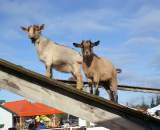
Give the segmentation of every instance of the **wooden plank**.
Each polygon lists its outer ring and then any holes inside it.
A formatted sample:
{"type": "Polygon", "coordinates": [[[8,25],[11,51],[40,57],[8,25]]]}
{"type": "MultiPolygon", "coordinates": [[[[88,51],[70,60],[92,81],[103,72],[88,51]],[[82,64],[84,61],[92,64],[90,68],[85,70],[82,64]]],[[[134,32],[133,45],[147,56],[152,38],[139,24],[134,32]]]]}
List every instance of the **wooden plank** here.
{"type": "Polygon", "coordinates": [[[51,80],[41,75],[17,66],[8,62],[1,60],[0,63],[0,87],[8,90],[18,94],[35,101],[41,102],[61,110],[65,112],[81,118],[95,123],[98,125],[106,127],[111,129],[122,130],[128,130],[132,129],[141,130],[159,130],[160,126],[160,121],[150,116],[146,115],[142,113],[128,108],[121,105],[115,104],[110,101],[80,91],[72,87],[61,82],[55,81],[56,80],[51,80]]]}
{"type": "Polygon", "coordinates": [[[135,86],[119,85],[118,88],[119,90],[128,91],[137,92],[150,93],[160,94],[160,89],[156,88],[143,87],[135,86]]]}
{"type": "Polygon", "coordinates": [[[137,129],[138,130],[144,130],[143,127],[139,127],[138,125],[131,122],[119,116],[95,107],[81,102],[68,97],[63,95],[47,89],[41,86],[33,84],[10,75],[0,72],[0,83],[1,88],[3,88],[13,92],[17,94],[25,97],[32,100],[44,103],[48,105],[56,108],[61,110],[65,112],[84,119],[91,122],[98,123],[101,125],[104,125],[100,122],[104,123],[105,127],[117,129],[117,127],[118,127],[129,130],[130,129],[133,127],[137,129]],[[124,126],[124,122],[128,124],[128,126],[124,126]]]}
{"type": "MultiPolygon", "coordinates": [[[[158,88],[145,87],[135,86],[122,85],[118,85],[118,90],[129,91],[137,92],[150,93],[160,94],[160,89],[158,88]]],[[[71,81],[65,80],[56,79],[56,80],[69,84],[73,85],[75,87],[76,86],[76,82],[75,81],[71,81]]],[[[102,86],[105,84],[102,82],[100,82],[100,85],[102,86]]],[[[84,82],[85,85],[88,85],[88,82],[84,82]]]]}

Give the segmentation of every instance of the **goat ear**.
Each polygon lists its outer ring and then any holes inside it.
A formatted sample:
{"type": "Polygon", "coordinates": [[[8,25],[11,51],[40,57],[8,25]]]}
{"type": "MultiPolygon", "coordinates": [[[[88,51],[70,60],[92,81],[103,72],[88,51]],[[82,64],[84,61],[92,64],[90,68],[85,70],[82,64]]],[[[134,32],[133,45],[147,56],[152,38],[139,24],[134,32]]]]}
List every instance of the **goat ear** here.
{"type": "Polygon", "coordinates": [[[21,28],[23,31],[28,32],[28,28],[21,26],[21,28]]]}
{"type": "Polygon", "coordinates": [[[74,46],[80,48],[81,48],[81,44],[75,43],[73,43],[74,46]]]}
{"type": "Polygon", "coordinates": [[[99,40],[93,43],[93,47],[96,46],[98,46],[100,42],[99,40]]]}
{"type": "Polygon", "coordinates": [[[38,29],[43,30],[45,25],[43,24],[38,27],[40,28],[38,29]]]}

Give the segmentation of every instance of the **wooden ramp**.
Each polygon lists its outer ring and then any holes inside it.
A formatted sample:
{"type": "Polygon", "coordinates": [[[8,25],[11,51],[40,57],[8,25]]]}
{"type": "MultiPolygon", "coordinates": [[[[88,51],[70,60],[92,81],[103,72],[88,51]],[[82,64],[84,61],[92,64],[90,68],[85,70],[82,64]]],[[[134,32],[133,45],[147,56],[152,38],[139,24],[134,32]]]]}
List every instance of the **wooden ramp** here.
{"type": "Polygon", "coordinates": [[[26,69],[24,68],[0,59],[0,88],[13,92],[26,98],[31,100],[40,102],[45,104],[56,108],[70,114],[95,123],[99,126],[110,128],[112,130],[160,130],[160,120],[157,119],[150,116],[126,107],[121,105],[115,104],[107,100],[78,90],[63,82],[49,79],[44,76],[26,69]]]}

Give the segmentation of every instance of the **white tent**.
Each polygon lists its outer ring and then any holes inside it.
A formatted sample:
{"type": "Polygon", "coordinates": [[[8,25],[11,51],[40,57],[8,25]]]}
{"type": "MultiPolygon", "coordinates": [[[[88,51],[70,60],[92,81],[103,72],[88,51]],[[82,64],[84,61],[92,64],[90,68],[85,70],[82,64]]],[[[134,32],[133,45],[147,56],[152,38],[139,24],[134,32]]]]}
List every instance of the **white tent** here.
{"type": "Polygon", "coordinates": [[[155,115],[155,112],[158,110],[160,110],[160,105],[157,106],[153,108],[148,109],[147,112],[151,115],[155,115]]]}
{"type": "Polygon", "coordinates": [[[102,127],[95,127],[91,128],[87,128],[87,130],[109,130],[109,129],[102,127]]]}
{"type": "Polygon", "coordinates": [[[0,129],[3,130],[8,130],[8,128],[12,128],[13,126],[13,116],[15,114],[1,105],[0,106],[0,125],[4,126],[1,128],[0,129]]]}

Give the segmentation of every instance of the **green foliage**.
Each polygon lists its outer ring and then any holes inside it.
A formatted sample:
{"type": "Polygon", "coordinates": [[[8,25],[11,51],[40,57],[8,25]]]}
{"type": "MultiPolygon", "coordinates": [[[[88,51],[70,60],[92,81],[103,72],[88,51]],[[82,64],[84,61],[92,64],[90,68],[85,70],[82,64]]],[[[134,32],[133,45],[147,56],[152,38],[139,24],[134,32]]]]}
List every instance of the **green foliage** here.
{"type": "Polygon", "coordinates": [[[4,100],[0,100],[0,104],[4,103],[6,101],[4,100]]]}
{"type": "MultiPolygon", "coordinates": [[[[144,97],[142,97],[142,103],[137,105],[131,105],[132,108],[143,109],[144,110],[150,108],[152,108],[158,105],[160,105],[160,95],[155,96],[157,97],[152,97],[151,102],[147,104],[144,99],[144,97]],[[149,104],[149,105],[148,106],[148,104],[149,104]]],[[[128,102],[126,105],[128,106],[128,102]]]]}
{"type": "Polygon", "coordinates": [[[137,105],[133,105],[130,107],[138,109],[145,110],[149,108],[149,105],[145,103],[144,98],[142,99],[142,103],[137,105]]]}
{"type": "Polygon", "coordinates": [[[4,127],[4,124],[0,124],[0,129],[4,127]]]}
{"type": "Polygon", "coordinates": [[[152,99],[150,105],[151,108],[156,107],[154,106],[160,105],[160,96],[158,95],[157,94],[156,98],[151,97],[153,98],[152,99]]]}
{"type": "Polygon", "coordinates": [[[156,106],[153,96],[150,104],[151,109],[152,108],[156,106]]]}
{"type": "Polygon", "coordinates": [[[158,94],[156,97],[156,106],[159,105],[160,105],[160,96],[158,94]]]}

